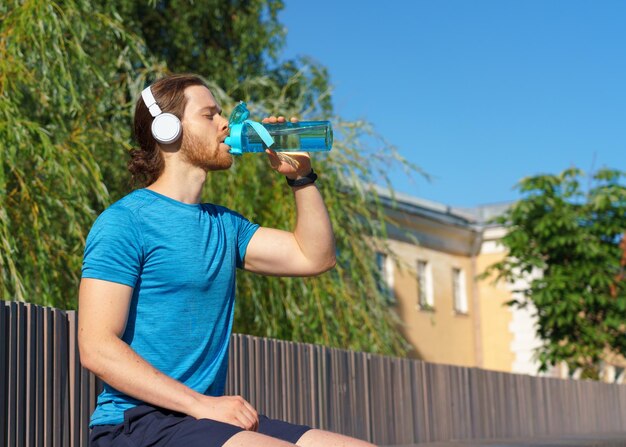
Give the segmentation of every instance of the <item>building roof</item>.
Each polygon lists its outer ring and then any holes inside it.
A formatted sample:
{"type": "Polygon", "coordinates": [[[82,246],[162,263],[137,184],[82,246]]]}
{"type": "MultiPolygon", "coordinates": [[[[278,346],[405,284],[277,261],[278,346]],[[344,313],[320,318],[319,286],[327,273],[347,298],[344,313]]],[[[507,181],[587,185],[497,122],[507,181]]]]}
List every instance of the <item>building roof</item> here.
{"type": "Polygon", "coordinates": [[[390,189],[374,185],[373,187],[379,196],[383,204],[392,208],[412,214],[417,215],[451,225],[465,227],[469,229],[479,230],[490,225],[489,221],[493,218],[502,214],[505,210],[511,206],[514,202],[505,202],[483,205],[471,208],[454,207],[436,202],[401,193],[391,191],[390,189]]]}

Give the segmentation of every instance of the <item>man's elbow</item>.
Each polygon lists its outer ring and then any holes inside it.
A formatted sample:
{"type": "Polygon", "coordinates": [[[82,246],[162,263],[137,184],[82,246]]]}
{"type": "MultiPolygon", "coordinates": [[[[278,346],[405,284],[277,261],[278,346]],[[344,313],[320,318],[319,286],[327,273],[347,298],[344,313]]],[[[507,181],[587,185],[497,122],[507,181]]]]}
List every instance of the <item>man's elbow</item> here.
{"type": "Polygon", "coordinates": [[[99,345],[95,342],[86,340],[85,337],[78,337],[79,357],[81,366],[86,369],[97,375],[101,374],[102,365],[107,363],[105,362],[102,351],[103,346],[99,345]]]}
{"type": "Polygon", "coordinates": [[[82,337],[78,336],[78,350],[80,359],[80,363],[82,367],[91,371],[95,370],[96,358],[95,349],[82,337]]]}
{"type": "Polygon", "coordinates": [[[81,342],[79,337],[79,358],[81,366],[86,369],[93,372],[94,367],[93,364],[95,363],[94,358],[93,350],[88,347],[85,342],[81,342]]]}
{"type": "Polygon", "coordinates": [[[334,255],[329,259],[327,267],[325,271],[328,271],[332,269],[336,266],[336,258],[334,255]]]}
{"type": "Polygon", "coordinates": [[[335,267],[336,263],[336,256],[332,256],[320,262],[312,268],[311,276],[315,276],[320,275],[330,270],[335,267]]]}

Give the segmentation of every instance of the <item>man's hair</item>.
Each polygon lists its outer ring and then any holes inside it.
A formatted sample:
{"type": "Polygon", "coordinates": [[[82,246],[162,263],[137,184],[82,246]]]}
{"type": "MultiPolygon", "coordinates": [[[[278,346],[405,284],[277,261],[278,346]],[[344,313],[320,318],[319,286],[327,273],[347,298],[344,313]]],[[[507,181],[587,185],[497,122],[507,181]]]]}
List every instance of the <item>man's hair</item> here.
{"type": "MultiPolygon", "coordinates": [[[[147,186],[156,181],[163,171],[165,167],[164,159],[151,132],[151,126],[153,118],[140,95],[136,103],[134,118],[134,138],[138,146],[130,151],[131,159],[128,163],[128,168],[131,174],[133,185],[147,186]]],[[[197,85],[208,87],[206,83],[199,76],[191,74],[175,74],[159,79],[151,85],[151,91],[162,112],[169,112],[182,119],[187,100],[183,92],[187,87],[197,85]]]]}

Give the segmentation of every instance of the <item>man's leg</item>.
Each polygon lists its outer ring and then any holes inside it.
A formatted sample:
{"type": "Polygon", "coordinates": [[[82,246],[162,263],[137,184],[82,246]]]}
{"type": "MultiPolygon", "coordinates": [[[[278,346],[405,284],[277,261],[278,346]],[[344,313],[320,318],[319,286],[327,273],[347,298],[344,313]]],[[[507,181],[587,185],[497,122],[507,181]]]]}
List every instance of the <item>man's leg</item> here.
{"type": "Polygon", "coordinates": [[[227,442],[223,444],[223,447],[293,447],[294,444],[252,431],[242,431],[231,437],[227,442]]]}
{"type": "MultiPolygon", "coordinates": [[[[302,435],[295,445],[302,447],[376,447],[375,445],[359,439],[323,430],[315,429],[311,429],[302,435]]],[[[231,437],[222,447],[292,447],[294,444],[251,431],[242,431],[231,437]]]]}
{"type": "Polygon", "coordinates": [[[365,441],[355,438],[319,429],[311,429],[303,434],[296,443],[297,446],[304,447],[375,447],[375,445],[365,441]]]}

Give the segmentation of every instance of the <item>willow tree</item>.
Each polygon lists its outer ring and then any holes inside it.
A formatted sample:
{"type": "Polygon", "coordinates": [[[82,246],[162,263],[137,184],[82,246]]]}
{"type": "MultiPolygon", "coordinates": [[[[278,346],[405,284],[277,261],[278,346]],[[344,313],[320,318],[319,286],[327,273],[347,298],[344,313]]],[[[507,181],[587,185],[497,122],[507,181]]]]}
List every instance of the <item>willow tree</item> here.
{"type": "Polygon", "coordinates": [[[301,97],[307,107],[315,104],[328,114],[332,111],[331,97],[321,95],[328,87],[328,77],[325,67],[306,57],[282,60],[279,55],[285,43],[286,29],[278,20],[278,15],[285,3],[281,0],[155,0],[140,2],[132,0],[95,0],[110,14],[119,16],[127,26],[143,39],[150,53],[164,62],[171,71],[199,73],[210,79],[235,98],[242,96],[255,100],[267,98],[275,89],[275,84],[290,87],[284,91],[283,101],[301,97]],[[308,82],[289,82],[305,64],[308,68],[308,82]],[[260,83],[259,74],[264,74],[260,83]],[[256,82],[245,82],[252,79],[256,82]]]}
{"type": "Polygon", "coordinates": [[[128,98],[136,93],[152,70],[158,69],[145,50],[141,41],[127,32],[121,22],[94,9],[90,0],[58,3],[46,1],[30,2],[9,1],[0,3],[0,164],[0,257],[2,297],[67,308],[75,307],[85,235],[96,213],[109,203],[110,195],[103,172],[115,173],[113,165],[127,157],[129,112],[128,98]]]}
{"type": "MultiPolygon", "coordinates": [[[[166,72],[191,70],[163,57],[167,47],[152,51],[141,35],[130,31],[127,22],[129,2],[72,1],[12,2],[0,5],[0,140],[3,145],[0,157],[0,256],[2,298],[75,309],[85,237],[97,215],[132,188],[126,166],[132,142],[130,132],[133,106],[143,87],[166,72]]],[[[211,72],[196,71],[207,80],[226,111],[240,99],[247,100],[254,116],[260,118],[268,113],[332,119],[335,131],[335,144],[331,154],[313,157],[316,169],[321,175],[319,185],[328,206],[337,237],[338,265],[335,270],[313,279],[273,278],[243,273],[239,275],[235,331],[388,354],[402,354],[408,346],[395,327],[397,321],[376,284],[379,279],[371,241],[384,238],[384,214],[378,206],[375,193],[363,185],[386,180],[387,164],[400,156],[380,139],[375,141],[366,122],[346,122],[332,114],[326,71],[320,65],[289,61],[262,75],[250,74],[227,88],[215,81],[211,72]]],[[[270,170],[263,156],[248,155],[237,160],[231,171],[209,174],[202,199],[230,207],[263,225],[291,229],[295,210],[283,179],[270,170]]]]}

